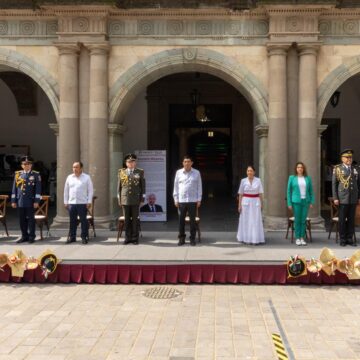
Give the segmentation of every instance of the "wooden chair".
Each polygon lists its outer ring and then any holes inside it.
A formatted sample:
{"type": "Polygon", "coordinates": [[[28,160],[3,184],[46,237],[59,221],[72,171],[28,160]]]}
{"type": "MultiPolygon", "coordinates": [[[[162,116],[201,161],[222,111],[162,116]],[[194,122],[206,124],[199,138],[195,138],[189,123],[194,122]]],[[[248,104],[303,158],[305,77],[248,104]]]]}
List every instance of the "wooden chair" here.
{"type": "Polygon", "coordinates": [[[42,241],[43,239],[43,228],[44,224],[46,225],[47,229],[47,233],[46,237],[50,237],[50,233],[48,221],[48,212],[50,196],[46,195],[42,195],[41,198],[39,205],[35,212],[35,220],[40,230],[40,237],[42,241]]]}
{"type": "MultiPolygon", "coordinates": [[[[87,213],[87,220],[89,224],[89,228],[91,227],[93,231],[93,235],[94,239],[96,237],[95,224],[94,220],[95,214],[95,202],[97,198],[96,196],[93,196],[92,201],[90,208],[88,208],[87,213]]],[[[78,225],[80,221],[80,220],[79,216],[78,219],[78,225]]]]}
{"type": "MultiPolygon", "coordinates": [[[[294,241],[294,226],[295,218],[293,214],[293,211],[291,210],[287,207],[287,220],[288,218],[287,230],[285,238],[288,239],[289,230],[291,229],[291,243],[295,242],[294,241]]],[[[308,241],[311,242],[312,242],[311,226],[311,219],[307,217],[306,222],[306,239],[310,240],[308,241]]]]}
{"type": "Polygon", "coordinates": [[[3,225],[4,226],[7,237],[9,237],[9,235],[6,222],[6,211],[7,201],[9,196],[7,195],[0,195],[0,221],[3,225]]]}
{"type": "MultiPolygon", "coordinates": [[[[118,231],[117,236],[117,242],[119,242],[119,240],[122,234],[125,224],[125,217],[124,215],[120,215],[118,219],[118,223],[117,227],[118,231]]],[[[141,224],[140,217],[137,218],[137,223],[139,231],[140,237],[142,237],[141,224]]]]}
{"type": "MultiPolygon", "coordinates": [[[[97,198],[96,196],[93,196],[91,205],[90,206],[87,210],[87,214],[86,217],[89,224],[89,228],[92,228],[93,232],[93,236],[95,239],[96,235],[95,224],[94,219],[95,215],[94,214],[95,206],[95,202],[97,198]]],[[[77,227],[80,223],[80,218],[78,215],[77,220],[77,227]]],[[[70,237],[70,228],[68,234],[68,240],[70,237]]]]}
{"type": "MultiPolygon", "coordinates": [[[[336,234],[335,238],[335,242],[338,243],[339,237],[339,207],[334,202],[334,198],[329,196],[328,200],[330,204],[330,223],[329,230],[328,239],[330,239],[331,234],[335,227],[335,234],[336,234]]],[[[355,232],[354,230],[353,239],[356,245],[357,241],[355,232]]]]}
{"type": "MultiPolygon", "coordinates": [[[[195,221],[196,231],[198,235],[198,242],[201,243],[201,237],[200,224],[199,209],[197,206],[196,210],[196,214],[195,221]]],[[[185,218],[185,224],[190,224],[190,218],[188,214],[185,218]]]]}

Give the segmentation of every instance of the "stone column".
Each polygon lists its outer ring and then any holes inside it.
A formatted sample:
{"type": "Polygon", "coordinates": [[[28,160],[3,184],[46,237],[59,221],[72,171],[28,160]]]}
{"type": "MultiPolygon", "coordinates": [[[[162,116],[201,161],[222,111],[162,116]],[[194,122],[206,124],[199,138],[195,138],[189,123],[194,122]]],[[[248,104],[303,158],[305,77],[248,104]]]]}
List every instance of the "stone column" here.
{"type": "Polygon", "coordinates": [[[56,152],[58,155],[59,151],[59,124],[57,123],[49,123],[49,128],[53,130],[56,137],[56,152]]]}
{"type": "Polygon", "coordinates": [[[288,168],[291,173],[294,166],[297,161],[298,143],[298,101],[299,79],[299,61],[297,49],[293,46],[288,50],[287,67],[287,76],[288,98],[288,168]]]}
{"type": "Polygon", "coordinates": [[[80,147],[80,158],[84,165],[84,171],[88,173],[89,167],[89,161],[88,157],[89,145],[89,100],[90,78],[90,58],[88,49],[82,46],[79,59],[79,108],[80,136],[81,140],[80,147]]]}
{"type": "Polygon", "coordinates": [[[109,150],[108,127],[108,56],[109,46],[107,43],[86,45],[90,52],[90,80],[89,103],[89,147],[88,151],[89,163],[89,174],[91,175],[94,186],[94,195],[97,196],[95,211],[95,215],[97,224],[102,227],[108,227],[111,219],[109,215],[109,150]]]}
{"type": "Polygon", "coordinates": [[[255,131],[258,137],[259,141],[259,167],[257,176],[260,178],[264,187],[264,215],[267,215],[267,210],[268,212],[267,206],[269,194],[268,193],[267,183],[269,178],[267,175],[266,170],[267,157],[268,139],[269,126],[267,125],[260,124],[255,127],[255,131]]]}
{"type": "Polygon", "coordinates": [[[267,170],[269,174],[267,178],[267,216],[265,220],[266,227],[276,229],[285,225],[286,206],[285,201],[286,188],[288,176],[288,144],[287,107],[287,81],[286,77],[287,53],[288,45],[279,44],[275,45],[268,45],[269,67],[269,119],[268,148],[267,154],[268,158],[267,165],[267,170]]]}
{"type": "Polygon", "coordinates": [[[109,142],[109,151],[110,173],[110,206],[109,210],[111,215],[115,217],[119,210],[117,194],[118,169],[123,168],[123,135],[127,130],[126,126],[116,123],[108,124],[109,142]]]}
{"type": "Polygon", "coordinates": [[[79,48],[78,44],[73,43],[71,44],[58,44],[59,56],[59,95],[60,99],[59,118],[59,132],[58,141],[57,164],[57,215],[53,222],[55,226],[68,222],[68,215],[63,203],[63,193],[65,181],[68,174],[72,172],[72,163],[79,159],[80,154],[79,121],[79,109],[78,66],[78,60],[79,48]]]}
{"type": "Polygon", "coordinates": [[[319,142],[317,118],[317,53],[318,45],[311,44],[309,45],[298,45],[299,55],[299,109],[298,132],[298,160],[304,162],[307,168],[308,173],[312,178],[315,196],[315,206],[310,212],[311,218],[320,218],[320,179],[321,155],[319,149],[319,142]]]}

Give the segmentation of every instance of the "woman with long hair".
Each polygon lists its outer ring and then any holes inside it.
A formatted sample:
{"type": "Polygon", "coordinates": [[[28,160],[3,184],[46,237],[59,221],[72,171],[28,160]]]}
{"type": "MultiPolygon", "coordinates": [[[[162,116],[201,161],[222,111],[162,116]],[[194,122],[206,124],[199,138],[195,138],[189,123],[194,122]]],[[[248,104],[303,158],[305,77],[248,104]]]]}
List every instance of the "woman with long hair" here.
{"type": "Polygon", "coordinates": [[[307,175],[306,166],[301,162],[297,162],[294,170],[294,174],[289,176],[287,190],[287,204],[289,209],[292,210],[295,218],[294,222],[295,228],[296,245],[301,246],[307,245],[306,241],[304,240],[306,232],[306,223],[309,207],[312,208],[314,203],[314,195],[311,177],[307,175]]]}

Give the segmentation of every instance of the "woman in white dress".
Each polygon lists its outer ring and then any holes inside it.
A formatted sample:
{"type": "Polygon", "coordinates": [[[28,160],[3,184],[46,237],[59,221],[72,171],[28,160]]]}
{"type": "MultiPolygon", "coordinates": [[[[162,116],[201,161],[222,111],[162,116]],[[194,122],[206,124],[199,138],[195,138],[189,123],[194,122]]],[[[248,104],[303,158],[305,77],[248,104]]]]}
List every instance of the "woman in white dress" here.
{"type": "Polygon", "coordinates": [[[242,243],[256,245],[265,243],[262,217],[263,187],[260,179],[255,176],[255,170],[253,166],[247,166],[247,178],[242,179],[240,185],[238,193],[238,210],[240,214],[237,236],[237,240],[242,243]]]}

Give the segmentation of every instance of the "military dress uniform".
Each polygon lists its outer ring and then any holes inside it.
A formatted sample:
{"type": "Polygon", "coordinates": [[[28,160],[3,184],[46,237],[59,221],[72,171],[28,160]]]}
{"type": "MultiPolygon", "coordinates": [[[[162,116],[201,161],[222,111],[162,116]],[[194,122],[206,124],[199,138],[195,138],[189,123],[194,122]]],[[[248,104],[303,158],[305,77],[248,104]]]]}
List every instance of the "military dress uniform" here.
{"type": "MultiPolygon", "coordinates": [[[[139,207],[145,196],[145,183],[144,172],[142,169],[138,168],[131,170],[127,168],[123,168],[118,170],[118,193],[119,205],[122,206],[125,219],[125,244],[132,243],[130,242],[137,244],[139,239],[139,229],[138,225],[139,207]]],[[[136,160],[136,155],[127,155],[124,160],[136,160]]]]}
{"type": "MultiPolygon", "coordinates": [[[[360,197],[360,181],[359,174],[355,166],[351,165],[348,166],[343,163],[334,167],[332,179],[332,191],[334,200],[339,200],[339,223],[340,243],[341,247],[347,244],[356,245],[352,240],[355,229],[355,217],[356,207],[360,197]]],[[[352,156],[352,150],[346,150],[341,153],[342,156],[352,156]]]]}
{"type": "Polygon", "coordinates": [[[26,173],[23,169],[15,172],[11,198],[11,202],[17,205],[19,215],[19,219],[22,236],[19,242],[23,242],[27,241],[33,243],[35,239],[35,214],[34,203],[39,203],[41,199],[41,178],[39,172],[32,170],[26,173]]]}

